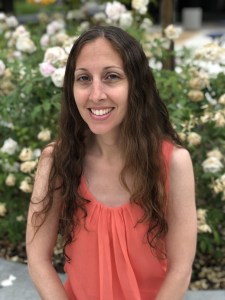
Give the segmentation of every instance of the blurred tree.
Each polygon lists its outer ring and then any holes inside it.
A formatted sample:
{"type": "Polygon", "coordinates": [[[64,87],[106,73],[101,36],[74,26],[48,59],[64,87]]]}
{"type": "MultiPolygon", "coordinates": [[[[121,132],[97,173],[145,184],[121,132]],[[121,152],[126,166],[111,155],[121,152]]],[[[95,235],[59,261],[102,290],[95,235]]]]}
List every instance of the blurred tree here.
{"type": "Polygon", "coordinates": [[[6,13],[13,13],[14,9],[13,2],[13,0],[0,0],[1,6],[0,5],[1,11],[2,11],[6,13]]]}
{"type": "MultiPolygon", "coordinates": [[[[165,35],[164,30],[168,25],[173,24],[174,20],[174,0],[162,0],[161,3],[161,18],[162,30],[162,34],[165,35]]],[[[175,64],[173,55],[171,55],[163,61],[163,68],[165,69],[174,70],[175,64]]],[[[168,51],[168,53],[173,53],[174,47],[174,43],[171,39],[168,51]]]]}

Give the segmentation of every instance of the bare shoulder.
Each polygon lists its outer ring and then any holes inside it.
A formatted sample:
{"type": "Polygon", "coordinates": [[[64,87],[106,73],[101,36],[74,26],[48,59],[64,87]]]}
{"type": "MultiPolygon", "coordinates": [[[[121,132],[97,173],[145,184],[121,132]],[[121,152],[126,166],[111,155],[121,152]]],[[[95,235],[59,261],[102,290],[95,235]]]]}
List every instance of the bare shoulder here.
{"type": "Polygon", "coordinates": [[[40,157],[38,165],[39,169],[40,167],[44,168],[47,167],[47,168],[51,165],[52,161],[54,146],[54,144],[52,143],[48,145],[43,149],[43,150],[40,157]]]}
{"type": "Polygon", "coordinates": [[[170,164],[170,172],[185,172],[185,170],[193,170],[191,157],[189,153],[185,148],[174,146],[170,164]]]}
{"type": "Polygon", "coordinates": [[[187,163],[191,163],[191,159],[190,154],[188,150],[182,147],[180,147],[174,146],[172,155],[172,159],[171,160],[174,165],[178,165],[179,166],[180,164],[187,163]]]}
{"type": "Polygon", "coordinates": [[[35,176],[35,181],[34,190],[37,185],[38,182],[42,182],[41,184],[43,185],[43,180],[47,181],[53,162],[53,156],[54,144],[48,144],[43,150],[39,159],[37,169],[35,176]]]}
{"type": "Polygon", "coordinates": [[[47,145],[43,150],[41,156],[41,158],[52,158],[53,151],[54,149],[55,143],[51,143],[47,145]]]}
{"type": "Polygon", "coordinates": [[[50,144],[44,148],[41,154],[38,164],[37,170],[35,176],[33,191],[32,196],[32,200],[34,203],[34,199],[42,199],[44,198],[48,188],[49,178],[49,177],[51,170],[53,161],[52,160],[52,156],[54,148],[54,145],[50,144]]]}
{"type": "Polygon", "coordinates": [[[170,191],[173,195],[174,196],[179,196],[180,199],[182,197],[181,196],[185,194],[192,195],[191,198],[193,197],[195,184],[194,183],[194,175],[192,161],[189,152],[184,148],[178,147],[174,147],[174,148],[171,159],[170,166],[170,191]]]}

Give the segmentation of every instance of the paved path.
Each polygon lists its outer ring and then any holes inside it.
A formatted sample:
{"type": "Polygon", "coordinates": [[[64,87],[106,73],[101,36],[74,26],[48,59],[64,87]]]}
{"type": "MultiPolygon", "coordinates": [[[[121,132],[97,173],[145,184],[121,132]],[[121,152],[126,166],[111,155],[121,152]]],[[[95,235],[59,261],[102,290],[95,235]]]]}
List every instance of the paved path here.
{"type": "MultiPolygon", "coordinates": [[[[4,287],[0,288],[0,300],[41,300],[37,293],[29,277],[27,270],[27,266],[23,264],[7,261],[0,258],[0,282],[5,279],[7,279],[10,275],[14,275],[16,278],[12,286],[4,287]]],[[[225,300],[225,291],[188,291],[185,300],[225,300]]],[[[65,275],[60,275],[63,282],[65,279],[65,275]]]]}

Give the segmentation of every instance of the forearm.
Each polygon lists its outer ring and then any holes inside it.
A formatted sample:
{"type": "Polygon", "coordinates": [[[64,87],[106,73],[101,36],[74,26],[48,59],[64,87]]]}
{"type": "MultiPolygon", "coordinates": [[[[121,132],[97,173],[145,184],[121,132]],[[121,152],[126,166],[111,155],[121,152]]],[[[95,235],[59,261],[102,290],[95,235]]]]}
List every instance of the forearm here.
{"type": "Polygon", "coordinates": [[[42,300],[69,300],[66,294],[65,290],[61,281],[57,273],[49,260],[49,262],[45,262],[41,261],[43,262],[29,263],[29,266],[28,264],[29,273],[31,277],[42,300]]]}
{"type": "Polygon", "coordinates": [[[174,270],[172,271],[168,271],[168,272],[163,283],[155,300],[172,300],[170,299],[177,300],[182,300],[188,288],[190,281],[191,275],[191,271],[192,270],[179,272],[179,271],[174,270]]]}

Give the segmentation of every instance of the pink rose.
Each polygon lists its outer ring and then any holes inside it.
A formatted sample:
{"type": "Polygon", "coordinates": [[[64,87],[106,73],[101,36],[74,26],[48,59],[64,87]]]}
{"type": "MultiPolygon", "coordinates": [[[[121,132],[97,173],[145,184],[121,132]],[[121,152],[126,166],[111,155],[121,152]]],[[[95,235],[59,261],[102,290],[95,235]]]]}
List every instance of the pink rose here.
{"type": "Polygon", "coordinates": [[[54,73],[55,69],[55,67],[49,63],[48,62],[44,62],[40,64],[39,63],[39,68],[40,72],[44,77],[48,77],[52,75],[54,73]]]}
{"type": "Polygon", "coordinates": [[[50,39],[48,35],[46,34],[45,34],[41,37],[40,42],[41,45],[43,49],[44,48],[48,47],[49,43],[50,43],[50,39]]]}

